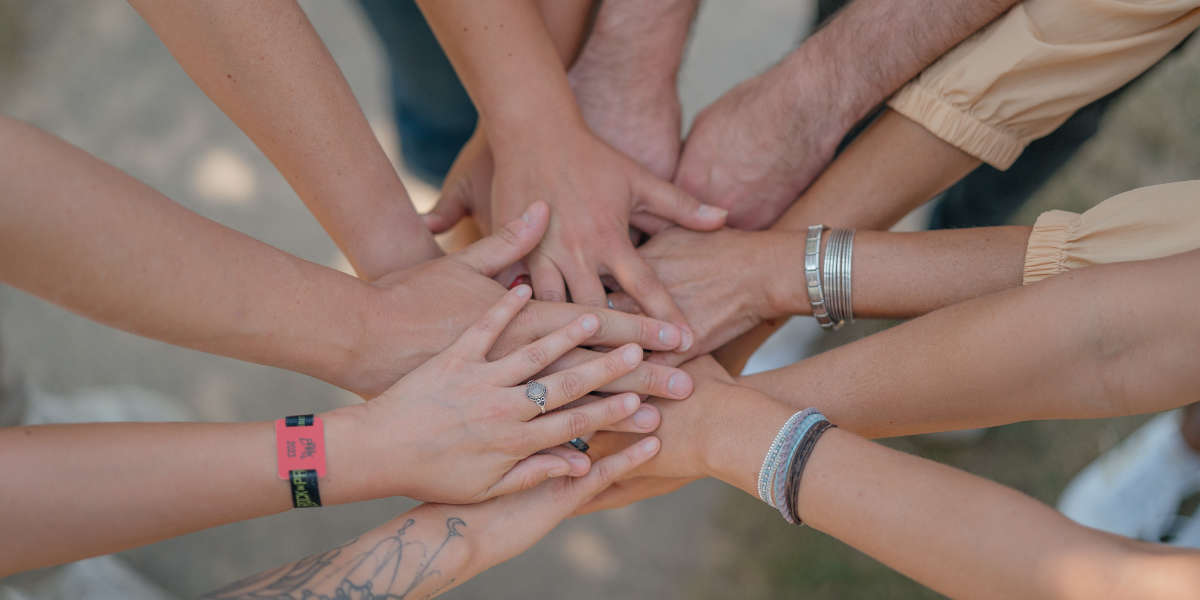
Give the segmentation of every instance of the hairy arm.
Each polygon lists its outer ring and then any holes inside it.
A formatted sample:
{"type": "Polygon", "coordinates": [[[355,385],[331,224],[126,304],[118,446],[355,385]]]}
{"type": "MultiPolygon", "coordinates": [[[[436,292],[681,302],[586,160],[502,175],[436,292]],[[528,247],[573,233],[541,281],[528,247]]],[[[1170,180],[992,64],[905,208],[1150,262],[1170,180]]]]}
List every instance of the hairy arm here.
{"type": "Polygon", "coordinates": [[[344,77],[298,4],[292,0],[247,3],[227,0],[181,1],[131,1],[197,85],[248,135],[280,171],[361,276],[369,280],[441,254],[414,209],[400,179],[376,139],[344,77]]]}
{"type": "MultiPolygon", "coordinates": [[[[772,69],[739,85],[698,115],[685,145],[676,179],[681,187],[704,201],[730,209],[729,225],[745,229],[762,229],[774,223],[826,167],[846,133],[892,93],[943,53],[1015,4],[1015,0],[956,0],[950,3],[933,0],[858,0],[850,4],[772,69]]],[[[924,157],[909,155],[902,157],[926,161],[924,157]]]]}

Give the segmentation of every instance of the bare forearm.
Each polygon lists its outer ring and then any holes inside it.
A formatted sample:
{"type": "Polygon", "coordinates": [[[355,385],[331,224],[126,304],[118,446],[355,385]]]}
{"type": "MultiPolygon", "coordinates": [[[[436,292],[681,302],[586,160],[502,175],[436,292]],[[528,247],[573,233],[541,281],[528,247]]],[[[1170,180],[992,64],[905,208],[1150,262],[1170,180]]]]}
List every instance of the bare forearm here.
{"type": "MultiPolygon", "coordinates": [[[[837,428],[822,436],[805,468],[798,495],[798,514],[807,524],[841,540],[923,584],[952,597],[1009,598],[1089,598],[1107,594],[1118,598],[1171,597],[1200,579],[1200,555],[1132,542],[1074,524],[1053,510],[1019,492],[945,466],[872,443],[837,428]]],[[[746,388],[725,388],[710,420],[723,424],[709,431],[711,439],[703,439],[705,472],[755,496],[759,467],[776,432],[794,410],[746,388]]]]}
{"type": "Polygon", "coordinates": [[[572,73],[585,72],[590,76],[599,76],[626,91],[653,88],[664,83],[674,87],[689,32],[698,4],[698,0],[672,0],[664,2],[643,2],[636,0],[612,0],[601,3],[586,49],[580,57],[580,61],[588,61],[588,68],[572,73]]]}
{"type": "MultiPolygon", "coordinates": [[[[291,508],[289,485],[276,475],[274,429],[271,422],[251,423],[117,423],[20,427],[0,430],[0,454],[6,457],[7,475],[0,490],[5,506],[2,522],[5,535],[0,542],[0,576],[133,547],[214,526],[280,512],[291,508]]],[[[322,502],[332,504],[365,499],[371,475],[359,473],[367,457],[354,457],[355,421],[341,413],[327,413],[324,418],[328,456],[328,475],[320,480],[322,502]]]]}
{"type": "Polygon", "coordinates": [[[403,186],[374,135],[344,77],[300,7],[292,0],[247,3],[212,0],[197,2],[151,2],[132,0],[133,4],[196,83],[268,156],[335,241],[361,276],[371,279],[441,254],[420,221],[403,186]]]}
{"type": "Polygon", "coordinates": [[[361,336],[363,311],[372,295],[372,287],[339,272],[301,260],[190,212],[130,177],[66,143],[25,124],[0,117],[0,139],[6,140],[0,167],[0,201],[4,206],[0,223],[0,280],[104,324],[173,344],[309,374],[335,383],[354,361],[356,342],[361,336]]]}
{"type": "MultiPolygon", "coordinates": [[[[906,233],[857,231],[853,240],[852,298],[854,315],[864,318],[911,318],[963,301],[1021,285],[1023,264],[1030,227],[1010,226],[906,233]]],[[[799,265],[776,270],[766,282],[778,316],[811,313],[803,269],[799,265]]],[[[799,231],[785,233],[771,248],[778,258],[772,264],[803,265],[805,234],[799,231]]],[[[822,256],[826,253],[829,231],[822,235],[822,256]]]]}
{"type": "Polygon", "coordinates": [[[798,497],[799,513],[808,524],[860,550],[925,585],[951,597],[994,598],[1174,598],[1200,577],[1200,556],[1195,551],[1158,549],[1077,525],[1050,508],[1021,493],[967,473],[870,443],[844,431],[832,430],[820,439],[805,470],[798,497]]]}
{"type": "Polygon", "coordinates": [[[976,168],[981,162],[934,135],[919,125],[889,109],[868,127],[826,170],[771,229],[801,231],[813,224],[822,223],[829,226],[880,230],[889,228],[909,212],[943,191],[976,168]]]}
{"type": "Polygon", "coordinates": [[[818,406],[836,423],[870,438],[1002,424],[1033,419],[1104,417],[1162,410],[1194,401],[1194,391],[1200,384],[1200,373],[1189,360],[1200,351],[1200,332],[1194,304],[1178,300],[1200,295],[1200,284],[1190,274],[1200,267],[1200,251],[1155,260],[1099,266],[1059,276],[1036,285],[994,294],[945,308],[892,329],[782,369],[745,377],[742,382],[796,407],[818,406]],[[1140,289],[1137,302],[1131,303],[1127,292],[1140,289]]]}
{"type": "Polygon", "coordinates": [[[888,96],[951,48],[1015,4],[1017,0],[856,0],[845,7],[787,58],[781,66],[785,69],[820,69],[827,75],[820,80],[827,82],[831,104],[847,128],[864,117],[888,96]]]}
{"type": "Polygon", "coordinates": [[[530,0],[506,0],[497,2],[477,3],[464,0],[422,0],[418,3],[480,113],[481,125],[494,149],[518,145],[533,135],[548,136],[565,127],[581,130],[584,125],[568,83],[562,59],[536,5],[530,0]]]}

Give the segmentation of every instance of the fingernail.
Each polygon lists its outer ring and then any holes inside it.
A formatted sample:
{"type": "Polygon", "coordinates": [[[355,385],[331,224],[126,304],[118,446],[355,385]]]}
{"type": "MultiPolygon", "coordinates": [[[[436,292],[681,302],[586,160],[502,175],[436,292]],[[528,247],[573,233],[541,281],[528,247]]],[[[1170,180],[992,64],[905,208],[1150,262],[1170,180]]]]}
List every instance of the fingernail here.
{"type": "Polygon", "coordinates": [[[584,316],[581,321],[580,324],[583,329],[589,333],[597,330],[599,323],[596,316],[590,314],[584,316]]]}
{"type": "Polygon", "coordinates": [[[635,345],[631,345],[622,351],[622,358],[627,365],[634,366],[641,362],[643,355],[641,348],[635,345]]]}
{"type": "Polygon", "coordinates": [[[685,352],[691,349],[694,340],[692,331],[687,327],[681,327],[682,335],[682,339],[678,347],[678,351],[685,352]]]}
{"type": "Polygon", "coordinates": [[[634,410],[640,403],[640,399],[637,395],[633,394],[629,394],[623,399],[622,403],[625,411],[630,412],[634,410]]]}
{"type": "Polygon", "coordinates": [[[571,454],[567,459],[571,464],[572,469],[579,469],[585,472],[590,468],[590,460],[585,456],[581,454],[571,454]]]}
{"type": "Polygon", "coordinates": [[[560,477],[565,476],[570,473],[571,465],[569,464],[563,464],[555,467],[548,472],[548,478],[560,477]]]}
{"type": "Polygon", "coordinates": [[[640,454],[653,454],[658,451],[660,443],[657,437],[648,437],[637,443],[637,449],[640,454]]]}
{"type": "Polygon", "coordinates": [[[639,429],[648,430],[656,425],[657,421],[656,411],[651,406],[642,406],[633,416],[633,422],[639,429]]]}
{"type": "Polygon", "coordinates": [[[684,397],[689,393],[691,385],[690,378],[686,373],[678,372],[668,378],[668,389],[675,397],[684,397]]]}
{"type": "Polygon", "coordinates": [[[728,213],[728,211],[719,207],[708,205],[701,205],[698,210],[697,213],[700,217],[708,219],[722,219],[726,217],[728,213]]]}
{"type": "Polygon", "coordinates": [[[521,217],[521,220],[526,224],[531,223],[532,219],[533,205],[530,205],[524,212],[521,217]]]}
{"type": "Polygon", "coordinates": [[[680,336],[678,329],[674,327],[666,326],[667,327],[662,327],[658,333],[658,338],[660,342],[669,347],[675,347],[679,344],[680,336]]]}
{"type": "Polygon", "coordinates": [[[528,285],[522,284],[513,289],[517,296],[521,298],[529,298],[532,294],[532,288],[528,285]]]}

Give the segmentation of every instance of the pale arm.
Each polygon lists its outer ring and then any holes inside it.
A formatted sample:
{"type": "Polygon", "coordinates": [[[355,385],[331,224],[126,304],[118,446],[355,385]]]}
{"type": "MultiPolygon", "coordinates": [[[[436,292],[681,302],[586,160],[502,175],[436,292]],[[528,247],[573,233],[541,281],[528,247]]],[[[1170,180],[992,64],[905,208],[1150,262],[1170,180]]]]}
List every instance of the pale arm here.
{"type": "MultiPolygon", "coordinates": [[[[799,514],[808,525],[841,540],[919,582],[951,597],[990,598],[1185,598],[1200,582],[1200,552],[1132,541],[1075,524],[1056,511],[1019,492],[963,472],[866,441],[847,431],[835,429],[823,435],[806,466],[798,493],[799,514]]],[[[794,409],[781,407],[766,398],[748,399],[744,394],[738,401],[725,397],[725,403],[754,414],[755,425],[743,424],[741,441],[713,454],[712,474],[756,497],[757,472],[772,437],[794,409]]]]}
{"type": "Polygon", "coordinates": [[[741,378],[742,382],[792,406],[818,405],[834,421],[862,435],[878,437],[1004,424],[1022,420],[1108,417],[1167,409],[1192,402],[1200,377],[1192,359],[1200,350],[1200,320],[1196,319],[1194,303],[1183,300],[1200,297],[1200,283],[1192,276],[1200,266],[1200,250],[1155,260],[1104,265],[1067,273],[1028,287],[1005,291],[945,308],[878,334],[784,368],[741,378]],[[1131,302],[1129,290],[1143,290],[1131,302]]]}
{"type": "Polygon", "coordinates": [[[287,599],[383,597],[390,598],[431,598],[451,589],[479,573],[524,551],[552,530],[562,519],[617,479],[652,457],[660,449],[657,438],[648,438],[600,461],[585,477],[555,479],[527,491],[468,506],[424,504],[338,548],[248,577],[204,597],[216,599],[252,599],[265,597],[287,599]]]}
{"type": "Polygon", "coordinates": [[[342,73],[295,0],[273,0],[269,2],[131,0],[131,4],[144,17],[195,83],[246,133],[280,171],[363,278],[370,280],[441,254],[414,209],[404,187],[374,135],[342,73]]]}
{"type": "MultiPolygon", "coordinates": [[[[6,508],[0,520],[6,535],[0,541],[0,576],[125,549],[214,526],[281,512],[292,508],[289,484],[276,476],[274,423],[125,423],[30,426],[0,429],[0,451],[8,474],[0,490],[6,508]]],[[[379,479],[368,455],[355,446],[361,425],[344,411],[324,414],[329,475],[320,479],[320,494],[324,504],[338,504],[368,498],[364,493],[372,479],[379,479]]]]}
{"type": "Polygon", "coordinates": [[[132,178],[68,144],[26,124],[0,117],[0,139],[4,140],[0,170],[0,280],[107,325],[177,345],[301,372],[350,388],[343,379],[355,356],[372,290],[370,285],[328,268],[304,261],[193,213],[132,178]]]}

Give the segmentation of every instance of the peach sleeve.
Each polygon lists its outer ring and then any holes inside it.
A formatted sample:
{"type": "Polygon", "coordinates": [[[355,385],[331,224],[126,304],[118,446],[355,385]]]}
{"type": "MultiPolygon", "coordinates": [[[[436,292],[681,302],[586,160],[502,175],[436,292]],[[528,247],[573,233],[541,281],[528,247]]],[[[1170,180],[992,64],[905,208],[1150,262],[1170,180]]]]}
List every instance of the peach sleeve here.
{"type": "Polygon", "coordinates": [[[1157,62],[1200,25],[1200,0],[1026,0],[943,56],[889,100],[889,106],[945,141],[1000,170],[1007,169],[1031,141],[1050,133],[1080,108],[1122,86],[1157,62]]]}
{"type": "Polygon", "coordinates": [[[1027,285],[1070,270],[1099,264],[1159,258],[1200,248],[1200,180],[1164,184],[1135,189],[1110,198],[1081,214],[1058,210],[1048,211],[1039,216],[1030,234],[1024,263],[1023,284],[1027,285]]]}

